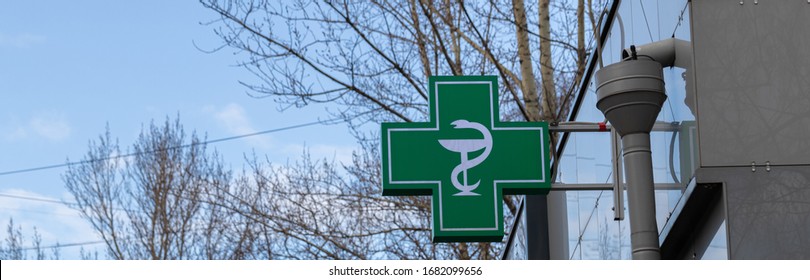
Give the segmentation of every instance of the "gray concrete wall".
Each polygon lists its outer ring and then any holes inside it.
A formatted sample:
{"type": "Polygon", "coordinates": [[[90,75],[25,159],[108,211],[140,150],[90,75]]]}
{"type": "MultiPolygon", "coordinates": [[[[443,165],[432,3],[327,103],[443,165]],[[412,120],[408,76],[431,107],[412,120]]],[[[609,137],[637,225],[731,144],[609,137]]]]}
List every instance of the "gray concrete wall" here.
{"type": "Polygon", "coordinates": [[[694,0],[692,4],[692,26],[694,49],[694,71],[699,129],[700,165],[704,167],[729,166],[750,166],[752,162],[763,166],[767,161],[772,165],[810,164],[810,82],[810,4],[806,1],[754,0],[694,0]]]}
{"type": "Polygon", "coordinates": [[[810,259],[810,5],[809,1],[747,0],[693,0],[691,9],[694,67],[691,72],[693,76],[697,114],[699,151],[699,168],[696,173],[698,183],[724,183],[724,193],[729,255],[730,259],[810,259]]]}
{"type": "Polygon", "coordinates": [[[758,167],[754,173],[749,167],[703,168],[698,170],[696,177],[699,183],[723,182],[726,206],[729,255],[731,259],[810,259],[810,166],[777,166],[768,171],[763,167],[758,167]]]}

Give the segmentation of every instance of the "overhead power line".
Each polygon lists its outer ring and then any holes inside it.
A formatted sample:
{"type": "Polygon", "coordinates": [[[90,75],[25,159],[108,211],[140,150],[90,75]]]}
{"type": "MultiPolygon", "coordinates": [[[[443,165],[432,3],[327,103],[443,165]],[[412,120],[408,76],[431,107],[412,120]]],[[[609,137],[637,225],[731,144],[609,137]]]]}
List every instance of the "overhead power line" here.
{"type": "Polygon", "coordinates": [[[153,153],[168,150],[177,149],[228,141],[261,135],[289,130],[310,126],[330,123],[341,120],[340,118],[332,118],[334,119],[323,120],[295,125],[252,133],[222,138],[209,140],[201,142],[188,144],[156,150],[145,151],[114,156],[92,160],[84,160],[44,166],[15,170],[0,172],[0,176],[37,171],[58,168],[90,163],[100,161],[104,161],[140,155],[149,153],[153,153]]]}
{"type": "MultiPolygon", "coordinates": [[[[103,240],[99,240],[95,241],[88,241],[84,242],[66,243],[64,244],[58,243],[51,245],[45,245],[37,247],[23,247],[15,250],[25,251],[40,250],[51,249],[55,249],[68,247],[72,247],[88,245],[101,244],[106,242],[103,240]]],[[[4,249],[0,251],[1,252],[10,252],[13,250],[8,249],[4,249]]]]}
{"type": "Polygon", "coordinates": [[[51,199],[26,196],[17,195],[5,193],[0,193],[0,197],[4,197],[9,198],[27,200],[34,201],[51,203],[64,205],[66,204],[71,205],[75,205],[78,203],[74,202],[62,201],[51,199]]]}

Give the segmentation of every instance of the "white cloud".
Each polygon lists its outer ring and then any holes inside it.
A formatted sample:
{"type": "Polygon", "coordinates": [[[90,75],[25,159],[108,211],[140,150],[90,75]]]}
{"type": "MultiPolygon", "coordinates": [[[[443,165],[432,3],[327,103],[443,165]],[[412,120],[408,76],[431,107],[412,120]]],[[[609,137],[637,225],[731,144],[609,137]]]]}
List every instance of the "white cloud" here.
{"type": "Polygon", "coordinates": [[[0,47],[26,48],[39,44],[46,42],[48,39],[44,36],[27,33],[21,34],[8,36],[0,33],[0,47]]]}
{"type": "MultiPolygon", "coordinates": [[[[203,110],[213,112],[213,115],[217,122],[228,132],[232,134],[231,136],[242,135],[256,133],[257,131],[252,125],[243,107],[235,103],[231,103],[219,110],[208,107],[203,110]]],[[[272,146],[271,139],[264,135],[259,135],[250,137],[244,139],[257,148],[266,149],[270,148],[272,146]]]]}
{"type": "Polygon", "coordinates": [[[30,120],[29,125],[34,133],[47,139],[53,141],[58,141],[63,140],[69,137],[72,129],[63,116],[46,115],[34,117],[30,120]]]}
{"type": "Polygon", "coordinates": [[[70,135],[72,130],[70,124],[63,115],[54,113],[42,113],[37,114],[26,121],[20,121],[17,117],[13,116],[9,120],[5,122],[0,132],[4,140],[11,142],[25,140],[34,137],[40,137],[50,141],[59,141],[67,139],[70,135]]]}
{"type": "MultiPolygon", "coordinates": [[[[5,230],[10,218],[14,220],[15,228],[19,226],[22,230],[25,241],[24,247],[31,246],[33,230],[35,227],[42,238],[42,245],[47,246],[58,243],[63,244],[98,240],[99,238],[88,222],[84,220],[76,210],[57,202],[61,201],[73,201],[72,196],[64,193],[61,199],[18,188],[7,188],[0,190],[0,193],[11,196],[0,197],[0,225],[4,229],[0,234],[0,241],[8,235],[5,230]]],[[[70,259],[79,259],[78,247],[68,247],[60,251],[61,258],[70,259]]],[[[46,255],[51,254],[50,250],[46,250],[46,255]]],[[[88,246],[84,249],[91,249],[93,246],[88,246]]],[[[32,252],[28,252],[28,256],[32,257],[32,252]]]]}
{"type": "Polygon", "coordinates": [[[246,134],[255,132],[248,119],[244,110],[239,104],[231,103],[215,113],[215,118],[228,129],[229,132],[240,134],[246,134]]]}

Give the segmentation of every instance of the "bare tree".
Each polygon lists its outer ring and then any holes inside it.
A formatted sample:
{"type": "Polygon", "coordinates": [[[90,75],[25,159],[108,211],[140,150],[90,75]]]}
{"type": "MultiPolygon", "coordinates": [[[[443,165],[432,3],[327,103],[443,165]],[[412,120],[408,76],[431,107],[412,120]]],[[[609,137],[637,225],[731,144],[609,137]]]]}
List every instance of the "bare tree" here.
{"type": "Polygon", "coordinates": [[[95,142],[90,142],[90,149],[81,164],[71,166],[63,176],[66,187],[76,199],[76,207],[83,217],[88,220],[106,244],[108,257],[115,259],[214,259],[245,258],[253,243],[221,242],[227,238],[250,233],[249,225],[215,205],[203,203],[223,197],[222,192],[230,191],[231,173],[223,168],[222,159],[215,153],[208,153],[204,145],[196,135],[186,136],[178,120],[171,122],[167,119],[161,127],[153,123],[141,133],[129,154],[123,156],[116,141],[112,141],[109,130],[95,142]]]}
{"type": "Polygon", "coordinates": [[[379,154],[355,153],[353,164],[344,168],[330,161],[313,159],[306,151],[299,161],[281,167],[255,159],[251,160],[253,175],[247,176],[254,181],[240,183],[239,192],[232,192],[229,197],[216,203],[252,221],[257,229],[271,241],[268,247],[269,257],[276,259],[450,259],[459,257],[488,259],[493,255],[498,247],[486,243],[468,244],[462,243],[434,244],[430,242],[430,211],[423,211],[430,206],[430,198],[412,197],[393,199],[379,196],[379,154]]]}
{"type": "MultiPolygon", "coordinates": [[[[350,124],[361,145],[352,163],[342,166],[313,160],[307,155],[296,165],[281,167],[254,163],[255,190],[231,196],[230,207],[264,225],[286,245],[274,249],[273,255],[284,258],[391,258],[414,259],[437,258],[492,258],[501,244],[475,243],[433,244],[429,242],[430,204],[427,198],[414,197],[380,198],[379,136],[364,131],[366,123],[425,121],[428,115],[427,77],[434,75],[499,75],[502,119],[509,121],[557,121],[565,114],[573,92],[584,71],[586,51],[593,45],[586,43],[595,24],[592,10],[605,6],[603,1],[563,1],[540,0],[536,2],[517,0],[463,1],[436,0],[366,1],[332,0],[262,1],[240,0],[201,0],[202,5],[217,13],[218,19],[210,23],[226,47],[245,55],[240,65],[254,74],[258,81],[242,82],[257,97],[271,97],[283,108],[306,106],[313,103],[327,103],[331,114],[341,117],[350,124]],[[585,10],[590,14],[591,25],[585,25],[585,10]]],[[[506,197],[505,204],[511,217],[516,210],[516,198],[506,197]]]]}
{"type": "Polygon", "coordinates": [[[4,241],[0,241],[0,259],[9,260],[22,260],[29,259],[28,251],[33,251],[34,254],[33,259],[37,260],[54,259],[59,259],[60,252],[58,246],[54,246],[51,256],[46,253],[42,245],[42,239],[36,227],[33,228],[33,232],[31,236],[32,240],[31,239],[30,247],[26,247],[24,234],[20,225],[15,226],[13,219],[9,219],[9,220],[6,230],[7,235],[4,241]]]}

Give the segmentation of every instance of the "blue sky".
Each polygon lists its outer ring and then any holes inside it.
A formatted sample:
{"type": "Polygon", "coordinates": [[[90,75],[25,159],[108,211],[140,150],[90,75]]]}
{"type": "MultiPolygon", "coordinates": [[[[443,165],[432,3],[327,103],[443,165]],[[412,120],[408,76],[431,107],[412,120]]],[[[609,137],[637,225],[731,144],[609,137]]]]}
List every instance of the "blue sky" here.
{"type": "MultiPolygon", "coordinates": [[[[322,106],[280,112],[271,98],[259,99],[249,97],[238,81],[253,82],[254,78],[247,70],[233,66],[243,57],[226,48],[210,55],[197,49],[214,49],[221,43],[210,26],[199,24],[217,18],[195,1],[4,1],[0,14],[0,172],[58,164],[82,159],[89,140],[98,138],[108,123],[113,137],[119,139],[122,149],[131,146],[141,129],[153,119],[159,122],[179,114],[185,129],[214,139],[300,124],[330,118],[322,106]]],[[[306,146],[315,157],[346,160],[356,145],[345,125],[319,125],[210,145],[235,169],[243,168],[243,154],[254,152],[279,163],[297,159],[306,146]]],[[[76,212],[60,204],[5,197],[0,197],[0,240],[5,238],[7,220],[11,217],[29,234],[35,225],[43,237],[44,245],[94,241],[98,238],[76,212]]],[[[60,176],[65,168],[46,170],[0,176],[0,194],[69,201],[71,197],[63,186],[60,176]]],[[[62,258],[75,258],[78,247],[62,249],[62,258]]]]}

